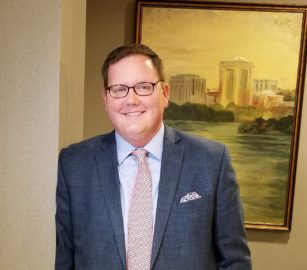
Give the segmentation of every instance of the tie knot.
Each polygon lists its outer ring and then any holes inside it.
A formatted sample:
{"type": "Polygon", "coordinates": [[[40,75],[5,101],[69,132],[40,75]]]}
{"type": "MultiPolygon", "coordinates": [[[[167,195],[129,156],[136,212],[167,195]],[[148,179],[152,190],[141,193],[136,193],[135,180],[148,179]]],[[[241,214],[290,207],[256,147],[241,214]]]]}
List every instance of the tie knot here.
{"type": "Polygon", "coordinates": [[[132,152],[133,156],[135,156],[139,163],[145,162],[143,161],[146,159],[147,151],[144,149],[136,149],[132,152]]]}

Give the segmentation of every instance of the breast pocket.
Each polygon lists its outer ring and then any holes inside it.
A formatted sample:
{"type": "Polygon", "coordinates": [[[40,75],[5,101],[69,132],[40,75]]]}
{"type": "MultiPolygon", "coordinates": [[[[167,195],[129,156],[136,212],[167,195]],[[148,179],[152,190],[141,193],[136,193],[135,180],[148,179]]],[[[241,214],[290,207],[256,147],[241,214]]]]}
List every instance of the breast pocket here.
{"type": "Polygon", "coordinates": [[[166,238],[172,241],[176,240],[176,243],[186,243],[187,241],[193,243],[197,242],[199,237],[207,231],[211,231],[212,224],[214,215],[214,206],[212,202],[213,201],[211,196],[206,196],[199,192],[202,198],[199,198],[182,202],[181,198],[185,195],[178,194],[175,198],[167,228],[166,233],[166,238]],[[193,238],[195,240],[190,240],[193,238]]]}
{"type": "Polygon", "coordinates": [[[174,211],[177,213],[186,214],[190,215],[194,213],[204,213],[209,210],[212,206],[210,196],[199,193],[193,193],[195,194],[187,193],[186,194],[181,196],[181,194],[176,197],[174,211]]]}

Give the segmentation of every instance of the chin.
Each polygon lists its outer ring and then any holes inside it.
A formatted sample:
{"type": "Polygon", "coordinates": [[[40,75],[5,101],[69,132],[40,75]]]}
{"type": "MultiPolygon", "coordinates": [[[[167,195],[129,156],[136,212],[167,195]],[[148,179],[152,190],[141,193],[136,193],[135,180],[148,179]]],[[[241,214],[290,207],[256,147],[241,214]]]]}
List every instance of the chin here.
{"type": "Polygon", "coordinates": [[[136,137],[136,138],[140,137],[144,137],[145,131],[143,128],[129,128],[126,132],[126,134],[130,137],[136,137]]]}

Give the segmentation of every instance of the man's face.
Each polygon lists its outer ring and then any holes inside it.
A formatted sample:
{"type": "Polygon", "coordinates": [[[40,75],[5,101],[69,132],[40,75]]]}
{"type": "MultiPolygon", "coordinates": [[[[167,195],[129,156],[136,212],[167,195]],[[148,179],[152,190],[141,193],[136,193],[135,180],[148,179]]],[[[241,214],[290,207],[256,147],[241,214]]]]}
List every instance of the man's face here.
{"type": "MultiPolygon", "coordinates": [[[[152,95],[146,96],[139,96],[130,88],[127,96],[119,99],[112,98],[108,92],[103,91],[102,95],[105,103],[106,108],[109,118],[115,129],[122,137],[135,147],[142,147],[146,144],[156,135],[160,128],[162,123],[164,110],[168,105],[169,87],[164,83],[159,83],[155,85],[152,95]]],[[[110,65],[108,72],[108,86],[119,84],[126,85],[130,87],[140,82],[148,82],[155,83],[160,79],[150,59],[142,55],[132,55],[122,59],[117,63],[110,65]]]]}

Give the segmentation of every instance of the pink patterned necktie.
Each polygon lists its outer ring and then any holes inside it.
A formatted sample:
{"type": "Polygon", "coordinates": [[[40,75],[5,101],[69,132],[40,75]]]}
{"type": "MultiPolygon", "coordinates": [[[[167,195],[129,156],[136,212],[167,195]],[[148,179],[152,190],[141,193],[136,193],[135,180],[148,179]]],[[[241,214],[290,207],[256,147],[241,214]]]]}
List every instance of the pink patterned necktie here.
{"type": "Polygon", "coordinates": [[[147,151],[143,149],[137,149],[132,153],[138,161],[138,170],[133,190],[129,212],[128,225],[128,247],[127,262],[128,270],[149,270],[150,268],[152,246],[153,232],[152,202],[152,180],[147,161],[147,151]]]}

